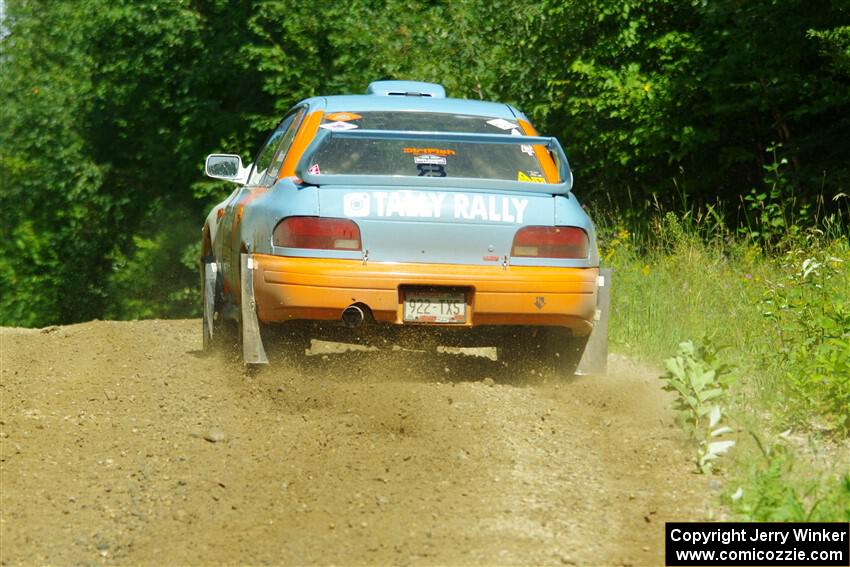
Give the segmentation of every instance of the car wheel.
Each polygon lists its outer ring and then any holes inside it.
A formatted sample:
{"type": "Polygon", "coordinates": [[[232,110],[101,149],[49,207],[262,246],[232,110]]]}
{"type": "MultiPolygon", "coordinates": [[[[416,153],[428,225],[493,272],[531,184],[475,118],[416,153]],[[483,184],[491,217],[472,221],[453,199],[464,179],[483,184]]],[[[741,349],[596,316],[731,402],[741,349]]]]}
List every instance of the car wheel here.
{"type": "Polygon", "coordinates": [[[537,334],[537,329],[530,328],[526,329],[516,329],[509,335],[502,338],[497,348],[497,360],[512,373],[517,370],[522,370],[535,361],[539,360],[538,353],[540,346],[537,334]]]}
{"type": "Polygon", "coordinates": [[[281,325],[269,325],[260,323],[261,336],[271,363],[281,363],[296,366],[302,363],[306,357],[306,350],[310,348],[310,336],[305,329],[296,325],[285,324],[281,325]]]}
{"type": "Polygon", "coordinates": [[[588,336],[575,336],[567,329],[556,327],[541,328],[540,340],[540,356],[545,365],[553,369],[558,376],[565,378],[572,377],[575,373],[583,354],[589,338],[588,336]]]}

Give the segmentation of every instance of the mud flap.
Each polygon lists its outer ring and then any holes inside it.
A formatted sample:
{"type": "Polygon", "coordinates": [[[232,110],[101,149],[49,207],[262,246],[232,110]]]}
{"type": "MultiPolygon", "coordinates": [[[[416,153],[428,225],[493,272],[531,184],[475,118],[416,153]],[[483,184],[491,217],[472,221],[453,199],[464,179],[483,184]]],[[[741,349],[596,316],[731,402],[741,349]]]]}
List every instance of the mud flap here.
{"type": "Polygon", "coordinates": [[[575,374],[604,376],[607,372],[608,336],[610,297],[612,281],[612,269],[600,269],[597,305],[598,319],[595,324],[575,374]]]}
{"type": "Polygon", "coordinates": [[[203,349],[206,350],[210,349],[213,343],[214,322],[215,310],[215,298],[217,287],[217,265],[213,262],[208,262],[204,264],[204,286],[203,309],[203,349]]]}
{"type": "Polygon", "coordinates": [[[268,359],[262,341],[256,309],[253,280],[254,263],[251,254],[241,253],[241,324],[243,359],[245,364],[268,364],[268,359]]]}

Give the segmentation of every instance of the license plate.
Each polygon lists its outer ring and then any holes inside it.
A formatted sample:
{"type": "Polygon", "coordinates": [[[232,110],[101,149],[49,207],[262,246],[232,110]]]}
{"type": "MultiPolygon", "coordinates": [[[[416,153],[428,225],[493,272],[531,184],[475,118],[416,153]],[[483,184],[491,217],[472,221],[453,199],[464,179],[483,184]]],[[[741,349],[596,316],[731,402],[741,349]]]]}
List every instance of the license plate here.
{"type": "Polygon", "coordinates": [[[442,323],[461,324],[466,322],[467,315],[466,294],[461,291],[407,291],[404,296],[404,321],[420,323],[442,323]]]}

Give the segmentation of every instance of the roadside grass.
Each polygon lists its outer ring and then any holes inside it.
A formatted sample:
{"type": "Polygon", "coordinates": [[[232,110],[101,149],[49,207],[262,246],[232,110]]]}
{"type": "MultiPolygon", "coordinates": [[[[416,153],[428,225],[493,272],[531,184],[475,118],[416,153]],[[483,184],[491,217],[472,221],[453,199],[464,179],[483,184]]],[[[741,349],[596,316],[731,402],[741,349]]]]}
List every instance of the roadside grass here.
{"type": "Polygon", "coordinates": [[[660,363],[675,354],[685,340],[706,346],[731,368],[734,380],[721,399],[724,424],[734,427],[737,446],[703,471],[723,475],[727,487],[722,500],[733,516],[751,520],[825,520],[850,521],[850,247],[847,236],[847,220],[840,215],[821,219],[807,231],[795,226],[782,236],[772,233],[768,242],[752,231],[736,232],[727,229],[713,209],[677,215],[652,206],[646,218],[612,212],[591,215],[597,220],[601,255],[605,265],[614,269],[611,321],[611,348],[660,363]]]}

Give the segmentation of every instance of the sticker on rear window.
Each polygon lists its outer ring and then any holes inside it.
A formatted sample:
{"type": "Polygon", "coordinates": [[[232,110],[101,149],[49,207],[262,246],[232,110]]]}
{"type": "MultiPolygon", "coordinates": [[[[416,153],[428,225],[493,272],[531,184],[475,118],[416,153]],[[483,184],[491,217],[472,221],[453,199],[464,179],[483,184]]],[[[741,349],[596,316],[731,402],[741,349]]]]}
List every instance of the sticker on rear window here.
{"type": "Polygon", "coordinates": [[[342,121],[334,121],[336,122],[325,123],[320,125],[320,127],[326,129],[336,131],[356,129],[359,127],[357,125],[342,121]]]}
{"type": "Polygon", "coordinates": [[[543,183],[547,183],[544,177],[540,176],[539,172],[530,172],[527,174],[519,170],[517,176],[517,181],[524,182],[543,183]]]}
{"type": "Polygon", "coordinates": [[[488,125],[489,124],[503,130],[510,130],[518,128],[518,125],[507,120],[501,118],[497,118],[486,121],[488,125]]]}
{"type": "Polygon", "coordinates": [[[314,164],[308,169],[308,173],[312,175],[321,175],[321,173],[320,168],[318,164],[314,164]]]}
{"type": "Polygon", "coordinates": [[[344,122],[361,119],[362,116],[354,113],[348,112],[335,112],[325,115],[325,119],[329,121],[340,121],[344,122]]]}
{"type": "Polygon", "coordinates": [[[414,155],[414,163],[419,164],[431,164],[446,165],[447,161],[445,157],[429,154],[425,154],[421,155],[414,155]]]}

